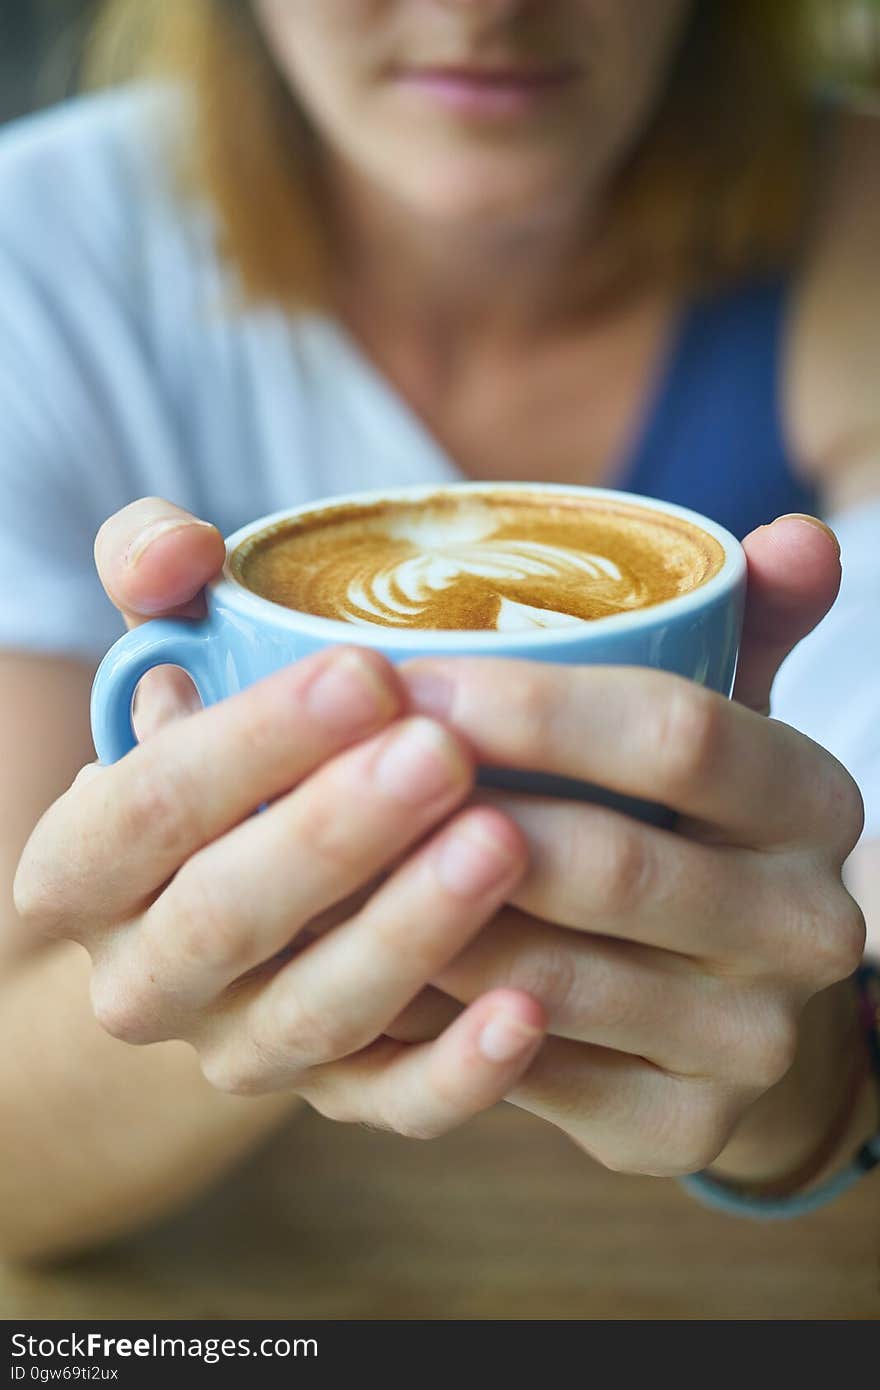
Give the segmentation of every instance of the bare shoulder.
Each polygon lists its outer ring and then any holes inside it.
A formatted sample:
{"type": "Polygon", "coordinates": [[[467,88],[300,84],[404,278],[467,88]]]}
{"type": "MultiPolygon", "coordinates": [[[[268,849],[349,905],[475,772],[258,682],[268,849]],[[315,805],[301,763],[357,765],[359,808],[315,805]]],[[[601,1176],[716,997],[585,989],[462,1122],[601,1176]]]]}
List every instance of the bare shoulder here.
{"type": "Polygon", "coordinates": [[[786,414],[795,452],[805,471],[814,476],[833,501],[854,500],[856,496],[880,492],[880,202],[880,104],[850,108],[837,114],[819,191],[815,220],[795,285],[786,367],[786,414]]]}

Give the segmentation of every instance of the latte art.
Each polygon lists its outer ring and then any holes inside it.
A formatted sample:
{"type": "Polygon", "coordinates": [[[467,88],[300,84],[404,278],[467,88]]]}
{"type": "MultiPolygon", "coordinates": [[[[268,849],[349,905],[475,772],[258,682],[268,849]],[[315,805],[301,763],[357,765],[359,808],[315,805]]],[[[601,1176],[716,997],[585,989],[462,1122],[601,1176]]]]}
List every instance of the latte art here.
{"type": "Polygon", "coordinates": [[[422,619],[439,594],[466,579],[479,579],[498,590],[499,608],[494,626],[500,630],[558,625],[561,616],[575,622],[583,620],[548,609],[532,607],[503,598],[503,587],[528,585],[533,580],[556,583],[563,589],[580,581],[613,586],[616,597],[625,599],[626,582],[616,564],[606,557],[527,540],[493,539],[498,520],[487,507],[425,526],[425,522],[403,523],[392,528],[393,540],[417,546],[417,553],[383,566],[377,573],[352,576],[340,615],[344,620],[362,625],[423,626],[422,619]]]}
{"type": "Polygon", "coordinates": [[[563,628],[650,605],[694,588],[718,570],[723,559],[720,545],[704,532],[672,517],[637,506],[599,505],[563,496],[498,491],[491,495],[440,493],[419,502],[388,502],[366,507],[333,507],[295,519],[246,542],[234,556],[233,571],[242,583],[261,595],[295,609],[361,626],[405,629],[522,631],[563,628]]]}

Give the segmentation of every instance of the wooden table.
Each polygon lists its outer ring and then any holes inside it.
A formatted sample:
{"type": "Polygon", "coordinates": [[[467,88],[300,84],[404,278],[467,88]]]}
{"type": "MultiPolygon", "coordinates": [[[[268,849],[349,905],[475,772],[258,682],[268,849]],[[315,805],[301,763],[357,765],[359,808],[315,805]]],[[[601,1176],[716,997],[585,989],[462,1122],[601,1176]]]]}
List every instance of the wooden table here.
{"type": "Polygon", "coordinates": [[[695,1204],[672,1182],[610,1174],[593,1164],[558,1132],[512,1108],[501,1107],[453,1135],[427,1145],[328,1122],[309,1112],[296,1119],[244,1168],[182,1216],[147,1234],[86,1259],[48,1270],[0,1272],[0,1315],[4,1318],[143,1318],[574,1319],[837,1318],[876,1319],[880,1311],[880,1171],[833,1207],[796,1222],[760,1225],[709,1212],[695,1204]]]}

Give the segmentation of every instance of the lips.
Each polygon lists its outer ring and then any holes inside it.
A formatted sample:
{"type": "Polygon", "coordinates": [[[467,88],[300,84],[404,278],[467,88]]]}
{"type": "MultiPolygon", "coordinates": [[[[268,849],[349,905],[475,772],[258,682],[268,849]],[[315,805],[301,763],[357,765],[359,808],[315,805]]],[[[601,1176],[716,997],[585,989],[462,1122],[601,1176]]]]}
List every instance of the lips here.
{"type": "Polygon", "coordinates": [[[394,70],[393,79],[400,88],[415,98],[453,112],[474,116],[507,116],[525,113],[562,95],[580,79],[583,70],[572,64],[552,65],[502,65],[487,67],[464,65],[405,66],[394,70]]]}

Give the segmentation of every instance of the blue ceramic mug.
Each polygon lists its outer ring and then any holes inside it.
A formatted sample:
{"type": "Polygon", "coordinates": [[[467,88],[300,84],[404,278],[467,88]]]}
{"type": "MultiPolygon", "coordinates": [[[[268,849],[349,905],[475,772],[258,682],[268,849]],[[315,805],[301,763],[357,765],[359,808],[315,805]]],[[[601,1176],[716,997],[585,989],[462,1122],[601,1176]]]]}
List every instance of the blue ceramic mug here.
{"type": "MultiPolygon", "coordinates": [[[[734,680],[746,586],[746,556],[735,537],[712,521],[685,508],[612,490],[539,484],[462,483],[389,489],[324,500],[264,517],[240,529],[227,540],[227,561],[221,574],[206,587],[207,615],[203,620],[157,619],[123,636],[105,656],[95,677],[91,705],[93,741],[102,764],[119,760],[136,745],[131,714],[136,685],[150,669],[167,663],[186,670],[206,706],[233,694],[288,663],[335,644],[357,644],[375,648],[395,663],[419,656],[482,655],[572,664],[636,665],[678,673],[729,697],[734,680]],[[689,522],[720,542],[725,561],[716,575],[686,594],[643,609],[621,613],[576,626],[528,632],[440,631],[362,627],[295,611],[255,594],[235,579],[230,561],[237,547],[266,528],[332,505],[421,500],[451,494],[503,495],[516,491],[640,506],[689,522]]],[[[552,794],[596,795],[596,789],[536,774],[494,772],[482,781],[552,794]]],[[[639,814],[651,815],[649,808],[622,803],[639,814]]],[[[621,801],[604,792],[601,799],[617,804],[621,801]]]]}

